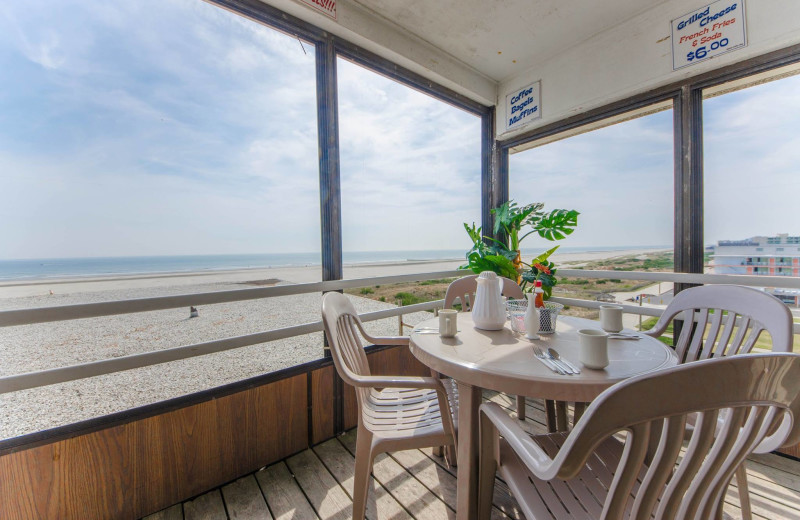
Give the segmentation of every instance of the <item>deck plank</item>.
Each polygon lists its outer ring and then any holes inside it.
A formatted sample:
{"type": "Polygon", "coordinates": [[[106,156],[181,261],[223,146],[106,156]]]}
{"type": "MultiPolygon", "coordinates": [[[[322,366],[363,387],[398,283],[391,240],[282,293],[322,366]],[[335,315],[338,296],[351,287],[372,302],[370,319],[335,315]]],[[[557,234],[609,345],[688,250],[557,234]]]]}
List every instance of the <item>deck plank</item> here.
{"type": "Polygon", "coordinates": [[[258,471],[255,475],[259,485],[266,499],[273,516],[277,520],[306,519],[310,520],[319,518],[308,501],[284,462],[280,462],[258,471]]]}
{"type": "Polygon", "coordinates": [[[349,520],[352,516],[352,501],[339,484],[337,480],[333,477],[312,450],[306,450],[286,460],[287,464],[319,517],[323,520],[349,520]]]}
{"type": "MultiPolygon", "coordinates": [[[[392,458],[386,454],[381,454],[376,459],[373,466],[373,475],[406,510],[417,520],[432,520],[455,519],[455,511],[443,502],[392,458]]],[[[355,432],[351,431],[339,438],[351,454],[355,454],[355,432]]]]}
{"type": "Polygon", "coordinates": [[[255,477],[251,474],[225,486],[221,490],[230,520],[273,520],[255,477]]]}
{"type": "MultiPolygon", "coordinates": [[[[525,520],[525,517],[507,486],[500,478],[496,478],[495,487],[493,497],[493,505],[508,517],[517,520],[525,520]]],[[[433,448],[424,448],[419,451],[426,456],[445,471],[449,472],[454,478],[458,478],[456,468],[448,467],[443,458],[433,454],[433,448]]]]}
{"type": "Polygon", "coordinates": [[[184,520],[182,504],[177,504],[170,507],[157,512],[147,516],[142,519],[144,520],[184,520]]]}
{"type": "MultiPolygon", "coordinates": [[[[313,450],[330,472],[342,486],[351,500],[353,495],[354,467],[354,456],[336,439],[332,439],[314,447],[313,450]]],[[[400,505],[376,479],[371,479],[372,486],[367,498],[366,517],[370,520],[413,520],[412,516],[400,505]]]]}
{"type": "MultiPolygon", "coordinates": [[[[392,458],[410,473],[414,475],[422,484],[441,500],[447,504],[456,504],[457,490],[456,477],[429,458],[418,449],[390,453],[392,458]]],[[[506,520],[510,518],[497,508],[492,508],[492,520],[506,520]]]]}
{"type": "MultiPolygon", "coordinates": [[[[786,492],[797,496],[800,492],[800,475],[786,472],[761,464],[755,460],[748,459],[746,466],[748,474],[750,478],[763,480],[766,484],[764,485],[781,488],[786,492]]],[[[798,462],[798,467],[800,467],[800,462],[798,462]]]]}
{"type": "Polygon", "coordinates": [[[226,512],[219,489],[215,489],[183,504],[185,520],[227,520],[227,516],[226,512]]]}

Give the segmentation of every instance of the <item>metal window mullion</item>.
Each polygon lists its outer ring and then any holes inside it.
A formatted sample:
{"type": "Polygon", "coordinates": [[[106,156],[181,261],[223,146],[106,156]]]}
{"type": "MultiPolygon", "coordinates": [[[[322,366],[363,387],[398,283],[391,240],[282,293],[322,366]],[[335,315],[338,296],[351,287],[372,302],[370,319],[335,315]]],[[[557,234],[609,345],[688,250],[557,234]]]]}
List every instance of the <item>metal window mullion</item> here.
{"type": "Polygon", "coordinates": [[[508,182],[508,150],[500,146],[495,139],[495,110],[493,106],[482,116],[481,133],[482,156],[481,183],[482,190],[481,197],[481,224],[484,235],[499,238],[493,232],[494,221],[491,210],[507,201],[509,197],[508,182]]]}
{"type": "MultiPolygon", "coordinates": [[[[674,201],[674,244],[675,254],[674,271],[685,273],[702,273],[704,256],[703,235],[703,164],[702,121],[702,91],[685,84],[676,99],[674,107],[675,186],[674,201]]],[[[692,285],[681,283],[675,285],[675,294],[692,285]]]]}
{"type": "Polygon", "coordinates": [[[317,117],[318,123],[321,243],[322,251],[322,281],[339,280],[343,277],[342,264],[341,199],[338,122],[336,55],[333,45],[329,42],[316,45],[317,117]]]}

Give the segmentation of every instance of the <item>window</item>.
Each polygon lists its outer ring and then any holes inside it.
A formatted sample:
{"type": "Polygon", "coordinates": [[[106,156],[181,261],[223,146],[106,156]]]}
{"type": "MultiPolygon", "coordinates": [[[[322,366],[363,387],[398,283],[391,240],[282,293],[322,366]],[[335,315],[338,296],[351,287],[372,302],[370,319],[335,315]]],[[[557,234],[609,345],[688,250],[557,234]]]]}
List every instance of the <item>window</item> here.
{"type": "MultiPolygon", "coordinates": [[[[463,227],[464,222],[481,224],[481,163],[480,152],[481,120],[477,117],[343,59],[338,59],[339,101],[343,244],[346,279],[351,268],[348,264],[378,258],[387,261],[404,261],[410,259],[451,259],[451,267],[457,267],[471,243],[463,227]]],[[[393,294],[386,301],[394,302],[393,294]]]]}
{"type": "MultiPolygon", "coordinates": [[[[560,244],[565,248],[593,249],[658,247],[671,249],[673,242],[673,141],[672,110],[668,109],[607,126],[510,155],[510,197],[520,203],[545,202],[545,210],[560,208],[576,209],[581,213],[577,230],[560,244]]],[[[539,250],[554,245],[535,236],[523,244],[539,250]]]]}
{"type": "MultiPolygon", "coordinates": [[[[800,147],[796,145],[800,132],[800,77],[796,65],[704,90],[703,115],[705,243],[766,237],[765,243],[771,246],[796,243],[797,236],[788,236],[781,233],[795,231],[796,221],[788,219],[781,209],[787,202],[800,199],[800,181],[796,173],[796,166],[800,160],[800,147]]],[[[776,252],[784,252],[784,247],[776,247],[776,252]]],[[[757,247],[755,251],[764,252],[764,247],[757,247]]],[[[758,260],[768,262],[767,257],[758,260]]]]}

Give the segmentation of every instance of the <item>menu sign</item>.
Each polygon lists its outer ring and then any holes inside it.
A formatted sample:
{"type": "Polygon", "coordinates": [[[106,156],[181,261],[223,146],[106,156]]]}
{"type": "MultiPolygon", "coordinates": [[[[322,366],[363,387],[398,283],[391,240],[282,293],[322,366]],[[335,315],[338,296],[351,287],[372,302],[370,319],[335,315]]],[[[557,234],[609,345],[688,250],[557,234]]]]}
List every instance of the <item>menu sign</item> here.
{"type": "Polygon", "coordinates": [[[506,102],[506,129],[509,130],[520,127],[534,120],[541,118],[541,109],[540,105],[541,91],[541,82],[538,81],[534,83],[507,95],[506,102]]]}
{"type": "Polygon", "coordinates": [[[746,46],[746,32],[745,23],[744,0],[720,0],[673,20],[671,33],[673,57],[673,71],[746,46]]]}
{"type": "Polygon", "coordinates": [[[334,19],[337,17],[336,12],[336,0],[299,0],[300,2],[313,8],[329,16],[334,19]]]}

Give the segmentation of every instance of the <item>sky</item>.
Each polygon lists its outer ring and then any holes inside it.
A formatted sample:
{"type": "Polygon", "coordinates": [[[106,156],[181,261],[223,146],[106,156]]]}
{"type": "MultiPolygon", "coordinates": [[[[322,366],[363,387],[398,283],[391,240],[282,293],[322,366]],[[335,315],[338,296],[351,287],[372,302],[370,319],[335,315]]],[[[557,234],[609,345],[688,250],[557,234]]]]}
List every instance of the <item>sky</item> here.
{"type": "MultiPolygon", "coordinates": [[[[120,4],[95,0],[35,0],[0,3],[0,255],[0,259],[61,257],[312,252],[320,250],[318,173],[313,46],[198,0],[140,0],[120,4]]],[[[467,249],[470,245],[461,223],[480,222],[480,123],[478,118],[344,60],[338,60],[343,236],[345,251],[467,249]]],[[[572,247],[659,245],[672,243],[672,115],[666,111],[516,154],[511,157],[511,197],[521,203],[544,201],[548,207],[580,210],[579,229],[562,245],[572,247]]],[[[800,234],[794,203],[800,194],[796,165],[800,163],[800,80],[794,77],[705,101],[706,242],[782,232],[800,234]]],[[[526,247],[543,247],[549,244],[530,239],[526,247]]]]}

